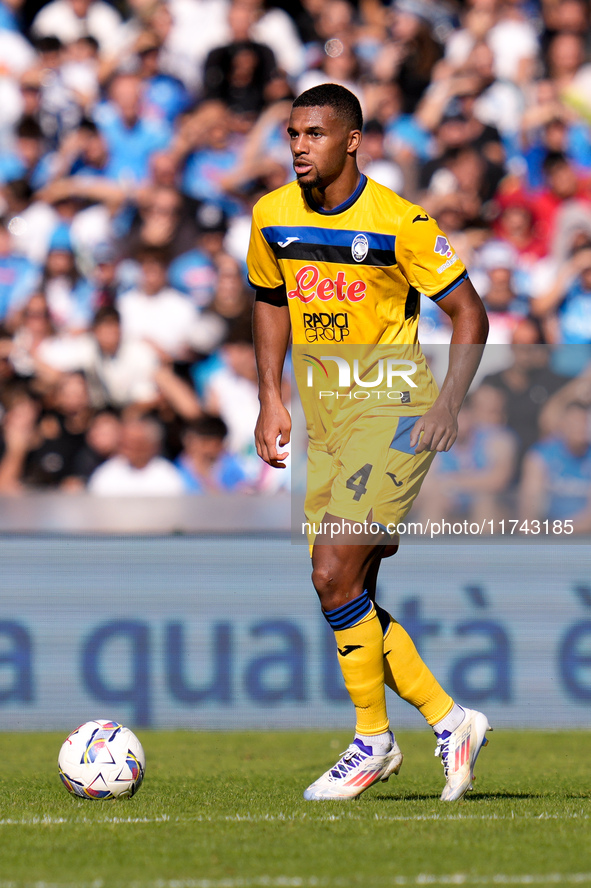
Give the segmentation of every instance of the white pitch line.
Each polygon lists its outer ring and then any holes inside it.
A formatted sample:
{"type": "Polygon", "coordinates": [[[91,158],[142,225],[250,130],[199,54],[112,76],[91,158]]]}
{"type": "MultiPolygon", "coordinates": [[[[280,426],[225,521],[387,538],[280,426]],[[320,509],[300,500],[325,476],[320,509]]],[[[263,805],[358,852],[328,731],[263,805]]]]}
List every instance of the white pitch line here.
{"type": "MultiPolygon", "coordinates": [[[[388,884],[405,888],[418,888],[418,886],[446,886],[450,885],[473,886],[583,885],[591,883],[591,873],[505,874],[475,875],[463,873],[443,874],[439,875],[423,873],[413,877],[394,876],[388,880],[388,884]]],[[[351,885],[351,880],[311,877],[261,876],[252,878],[190,879],[161,879],[142,882],[135,880],[127,884],[127,888],[332,888],[344,888],[351,885]]],[[[0,881],[0,888],[109,888],[111,882],[105,882],[100,878],[91,882],[61,883],[41,881],[27,882],[0,881]]]]}
{"type": "MultiPolygon", "coordinates": [[[[300,822],[304,823],[359,822],[446,822],[471,821],[513,821],[517,820],[531,822],[553,820],[590,820],[591,815],[582,811],[560,813],[542,812],[538,814],[516,814],[512,812],[506,815],[490,814],[461,814],[387,815],[375,814],[370,818],[351,813],[341,813],[317,815],[310,815],[305,812],[291,814],[263,815],[253,815],[249,813],[228,815],[195,815],[191,817],[172,817],[166,814],[155,817],[100,817],[93,818],[85,816],[67,818],[46,816],[16,819],[10,818],[0,819],[0,826],[42,826],[92,824],[113,824],[204,823],[267,823],[300,822]]],[[[0,881],[0,888],[4,885],[0,881]]]]}

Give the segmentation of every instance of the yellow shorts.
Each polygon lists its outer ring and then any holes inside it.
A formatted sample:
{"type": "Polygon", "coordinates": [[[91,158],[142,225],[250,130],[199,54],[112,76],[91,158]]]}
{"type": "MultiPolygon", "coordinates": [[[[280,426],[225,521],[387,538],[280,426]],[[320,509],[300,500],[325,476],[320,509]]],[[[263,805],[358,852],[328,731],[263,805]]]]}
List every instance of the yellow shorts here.
{"type": "Polygon", "coordinates": [[[305,508],[309,542],[311,546],[326,513],[348,521],[364,523],[368,518],[384,527],[401,522],[408,513],[420,489],[435,454],[429,451],[416,454],[410,446],[410,434],[418,416],[364,415],[332,453],[311,444],[308,449],[307,488],[305,508]]]}

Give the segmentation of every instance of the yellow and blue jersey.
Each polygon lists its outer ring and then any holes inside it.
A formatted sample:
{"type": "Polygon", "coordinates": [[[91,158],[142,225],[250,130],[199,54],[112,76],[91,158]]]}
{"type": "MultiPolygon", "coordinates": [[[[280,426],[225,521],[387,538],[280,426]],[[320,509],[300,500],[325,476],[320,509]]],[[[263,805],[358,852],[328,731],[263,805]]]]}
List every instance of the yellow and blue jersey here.
{"type": "Polygon", "coordinates": [[[257,299],[289,307],[294,347],[294,368],[310,431],[316,429],[323,435],[373,408],[385,408],[397,414],[420,415],[433,403],[438,391],[418,344],[417,334],[421,293],[438,302],[468,277],[464,266],[436,222],[420,206],[414,205],[363,174],[354,193],[341,206],[325,211],[295,181],[262,197],[254,207],[247,263],[251,285],[257,290],[257,299]],[[382,372],[386,382],[388,356],[402,361],[402,371],[416,364],[411,382],[406,374],[399,381],[398,399],[379,402],[365,395],[382,372]],[[347,405],[347,380],[343,360],[350,365],[348,391],[353,393],[347,405]]]}
{"type": "Polygon", "coordinates": [[[288,299],[294,343],[343,342],[350,344],[417,344],[420,292],[438,302],[467,276],[465,268],[436,222],[421,207],[412,204],[385,187],[362,175],[357,189],[344,204],[330,211],[322,210],[295,181],[264,196],[254,207],[248,261],[250,284],[271,301],[288,299]]]}

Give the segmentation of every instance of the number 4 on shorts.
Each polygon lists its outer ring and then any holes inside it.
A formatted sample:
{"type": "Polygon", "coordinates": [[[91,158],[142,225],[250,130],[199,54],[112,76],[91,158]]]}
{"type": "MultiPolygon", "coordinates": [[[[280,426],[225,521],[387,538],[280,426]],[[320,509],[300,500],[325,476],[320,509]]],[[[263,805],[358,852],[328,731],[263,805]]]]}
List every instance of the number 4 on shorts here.
{"type": "Polygon", "coordinates": [[[373,467],[371,464],[366,464],[349,477],[346,483],[346,488],[354,491],[354,501],[359,501],[363,495],[367,492],[367,482],[373,467]]]}

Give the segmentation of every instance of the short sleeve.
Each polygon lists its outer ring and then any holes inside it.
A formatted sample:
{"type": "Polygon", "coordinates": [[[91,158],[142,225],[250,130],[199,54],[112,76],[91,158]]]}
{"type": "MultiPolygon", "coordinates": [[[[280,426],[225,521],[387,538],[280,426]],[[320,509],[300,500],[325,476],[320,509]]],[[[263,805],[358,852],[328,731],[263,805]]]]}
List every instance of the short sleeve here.
{"type": "Polygon", "coordinates": [[[256,205],[253,212],[249,247],[247,257],[247,265],[249,281],[254,288],[260,288],[266,290],[273,290],[283,285],[284,281],[282,274],[274,254],[264,237],[259,222],[259,215],[256,205]]]}
{"type": "Polygon", "coordinates": [[[399,268],[411,286],[437,302],[450,292],[467,277],[466,269],[447,238],[435,221],[420,206],[412,205],[404,216],[399,233],[396,239],[396,258],[399,268]]]}

